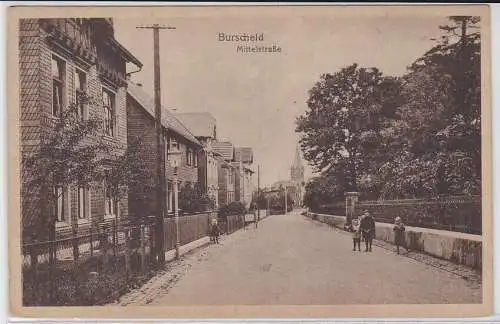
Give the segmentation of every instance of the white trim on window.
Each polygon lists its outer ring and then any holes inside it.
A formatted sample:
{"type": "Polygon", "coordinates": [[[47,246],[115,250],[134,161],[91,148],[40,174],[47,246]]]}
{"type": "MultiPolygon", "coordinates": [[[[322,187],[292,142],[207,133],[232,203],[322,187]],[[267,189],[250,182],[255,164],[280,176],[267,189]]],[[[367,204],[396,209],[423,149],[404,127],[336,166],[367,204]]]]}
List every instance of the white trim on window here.
{"type": "Polygon", "coordinates": [[[113,197],[112,197],[108,188],[108,185],[106,180],[103,181],[104,191],[104,218],[106,219],[115,218],[116,214],[116,211],[117,203],[113,197]]]}
{"type": "Polygon", "coordinates": [[[109,87],[102,86],[101,93],[102,105],[104,116],[105,129],[104,130],[106,136],[112,137],[116,137],[117,133],[116,116],[116,92],[108,88],[109,87]],[[105,105],[104,98],[105,92],[110,100],[110,106],[105,105]],[[109,123],[109,127],[108,124],[106,124],[109,123]]]}
{"type": "MultiPolygon", "coordinates": [[[[74,101],[77,106],[78,104],[78,94],[80,93],[87,94],[88,92],[88,83],[87,72],[75,66],[73,74],[74,90],[74,101]],[[79,80],[80,75],[83,75],[83,83],[84,81],[83,87],[77,87],[77,81],[78,79],[78,84],[81,85],[80,78],[79,80]]],[[[89,116],[88,108],[87,104],[83,104],[83,107],[78,107],[78,112],[79,116],[81,116],[83,120],[88,120],[89,116]]]]}
{"type": "Polygon", "coordinates": [[[67,60],[55,53],[51,51],[51,70],[50,74],[51,76],[50,80],[51,90],[51,111],[50,113],[52,117],[59,118],[61,115],[67,103],[67,91],[68,87],[67,82],[67,71],[68,67],[67,60]],[[60,83],[60,88],[56,96],[57,98],[57,104],[59,107],[55,110],[54,103],[54,95],[55,91],[54,86],[54,82],[60,83]],[[55,61],[58,69],[59,75],[57,78],[54,78],[54,62],[55,61]]]}

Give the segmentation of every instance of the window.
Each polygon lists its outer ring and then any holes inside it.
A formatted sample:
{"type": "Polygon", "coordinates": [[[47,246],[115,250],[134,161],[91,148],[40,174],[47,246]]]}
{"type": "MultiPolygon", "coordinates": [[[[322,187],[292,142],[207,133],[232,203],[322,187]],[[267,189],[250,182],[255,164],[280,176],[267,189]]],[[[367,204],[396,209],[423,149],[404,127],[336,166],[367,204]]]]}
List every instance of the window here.
{"type": "Polygon", "coordinates": [[[188,148],[186,152],[187,158],[187,165],[190,166],[196,166],[195,159],[195,155],[193,150],[188,148]]]}
{"type": "Polygon", "coordinates": [[[54,193],[56,197],[55,212],[56,217],[58,222],[63,222],[66,220],[65,217],[65,210],[64,206],[65,196],[65,191],[62,186],[58,186],[54,188],[54,193]]]}
{"type": "Polygon", "coordinates": [[[78,210],[78,214],[77,214],[79,219],[84,219],[88,218],[89,214],[89,197],[90,193],[88,188],[82,187],[78,187],[78,196],[77,201],[78,207],[77,205],[78,210]]]}
{"type": "Polygon", "coordinates": [[[115,106],[115,94],[107,90],[103,89],[103,96],[104,116],[104,120],[105,134],[109,136],[114,136],[115,134],[114,120],[115,106]]]}
{"type": "Polygon", "coordinates": [[[116,203],[113,194],[111,186],[108,181],[104,181],[105,201],[105,215],[112,216],[110,215],[115,215],[115,209],[116,203]]]}
{"type": "Polygon", "coordinates": [[[78,110],[78,115],[81,120],[83,120],[87,119],[87,115],[85,110],[86,110],[84,98],[85,98],[87,85],[86,75],[83,71],[77,70],[76,70],[74,76],[75,74],[75,100],[78,110]]]}
{"type": "Polygon", "coordinates": [[[170,139],[169,145],[169,149],[173,150],[171,151],[175,151],[179,150],[179,143],[174,139],[170,139]]]}
{"type": "Polygon", "coordinates": [[[193,161],[194,167],[198,167],[198,156],[195,151],[194,153],[193,151],[193,161]]]}
{"type": "Polygon", "coordinates": [[[57,57],[52,55],[52,115],[56,117],[60,117],[62,113],[63,105],[64,82],[65,80],[65,62],[57,57]]]}

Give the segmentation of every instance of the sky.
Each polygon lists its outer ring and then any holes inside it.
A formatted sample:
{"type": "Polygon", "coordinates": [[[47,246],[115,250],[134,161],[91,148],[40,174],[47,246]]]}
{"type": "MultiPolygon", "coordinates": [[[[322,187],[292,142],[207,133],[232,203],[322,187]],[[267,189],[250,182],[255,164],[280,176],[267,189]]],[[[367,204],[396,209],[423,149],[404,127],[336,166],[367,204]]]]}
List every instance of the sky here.
{"type": "MultiPolygon", "coordinates": [[[[435,44],[429,38],[442,35],[438,27],[446,22],[445,17],[408,15],[402,16],[382,16],[356,15],[333,17],[323,15],[267,16],[238,17],[228,14],[215,17],[203,16],[198,17],[174,16],[164,19],[160,17],[131,17],[114,19],[115,38],[144,64],[142,71],[132,75],[132,81],[143,84],[144,89],[153,96],[153,35],[151,30],[135,27],[156,23],[168,26],[175,26],[176,30],[164,30],[160,32],[162,104],[175,112],[209,112],[217,119],[217,133],[220,139],[227,139],[235,145],[252,147],[254,152],[254,170],[259,164],[261,186],[270,185],[276,181],[289,179],[299,137],[295,130],[295,118],[305,112],[308,91],[323,73],[333,73],[355,62],[364,67],[377,67],[386,75],[401,75],[405,73],[406,67],[435,44]],[[282,53],[236,53],[237,42],[222,42],[218,40],[219,33],[234,34],[243,33],[264,35],[264,41],[253,44],[281,47],[282,53]]],[[[305,160],[306,179],[314,174],[305,160]]]]}

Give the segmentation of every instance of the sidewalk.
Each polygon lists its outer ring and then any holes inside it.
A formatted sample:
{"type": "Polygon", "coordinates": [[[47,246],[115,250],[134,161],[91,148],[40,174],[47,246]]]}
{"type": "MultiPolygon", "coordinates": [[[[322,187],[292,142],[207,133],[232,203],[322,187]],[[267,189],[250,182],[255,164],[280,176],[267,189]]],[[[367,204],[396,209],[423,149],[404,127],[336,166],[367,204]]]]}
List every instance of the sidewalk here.
{"type": "MultiPolygon", "coordinates": [[[[160,270],[150,279],[143,285],[130,291],[114,302],[107,305],[109,306],[145,305],[151,303],[155,297],[164,292],[167,291],[181,279],[194,264],[202,262],[208,257],[208,249],[204,248],[210,245],[210,238],[207,236],[200,239],[181,246],[179,250],[180,257],[177,261],[175,258],[175,249],[166,252],[166,264],[164,269],[160,270]]],[[[244,230],[243,228],[228,235],[222,235],[220,238],[221,243],[234,237],[234,234],[244,230]]],[[[221,246],[213,245],[216,248],[221,246]]]]}
{"type": "MultiPolygon", "coordinates": [[[[476,286],[481,284],[482,280],[482,273],[465,265],[457,264],[453,262],[435,257],[428,254],[415,251],[407,251],[403,248],[401,248],[401,254],[397,255],[403,258],[408,258],[420,263],[422,263],[430,267],[435,268],[450,273],[468,281],[472,285],[476,286]]],[[[374,239],[373,241],[373,245],[395,253],[396,255],[396,246],[390,242],[374,239]]],[[[304,217],[313,222],[319,226],[331,227],[333,230],[342,235],[351,236],[351,233],[337,227],[333,227],[328,224],[322,222],[318,222],[307,217],[304,217]]],[[[363,243],[361,243],[363,248],[363,243]]]]}

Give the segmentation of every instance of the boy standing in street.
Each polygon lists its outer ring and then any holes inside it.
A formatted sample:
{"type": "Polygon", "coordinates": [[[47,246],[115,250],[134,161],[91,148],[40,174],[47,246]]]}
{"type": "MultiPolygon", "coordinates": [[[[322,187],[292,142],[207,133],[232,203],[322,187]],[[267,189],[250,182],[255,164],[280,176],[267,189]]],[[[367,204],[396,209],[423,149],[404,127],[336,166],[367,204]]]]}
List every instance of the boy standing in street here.
{"type": "Polygon", "coordinates": [[[211,234],[211,241],[216,244],[219,244],[219,239],[220,231],[217,220],[216,218],[212,219],[211,234]]]}

